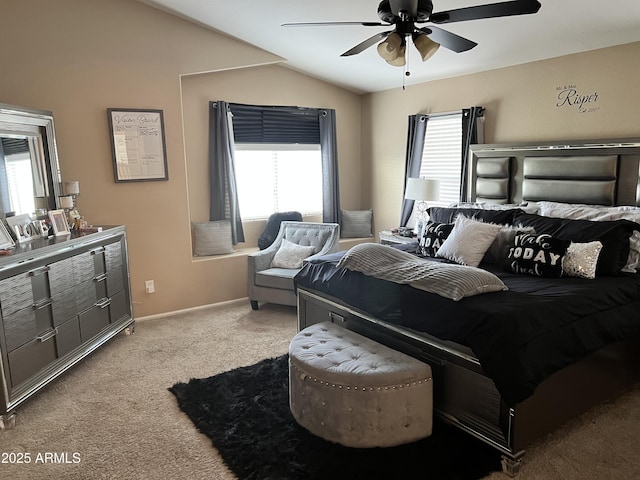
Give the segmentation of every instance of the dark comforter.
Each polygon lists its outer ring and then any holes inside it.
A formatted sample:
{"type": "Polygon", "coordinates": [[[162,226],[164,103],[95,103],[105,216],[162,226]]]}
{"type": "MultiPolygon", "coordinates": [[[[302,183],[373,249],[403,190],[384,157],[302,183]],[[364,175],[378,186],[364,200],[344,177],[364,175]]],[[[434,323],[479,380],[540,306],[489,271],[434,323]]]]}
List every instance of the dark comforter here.
{"type": "Polygon", "coordinates": [[[627,274],[615,277],[599,277],[593,280],[565,277],[559,279],[535,277],[504,272],[499,268],[481,265],[501,278],[508,287],[508,291],[483,294],[455,301],[405,285],[388,282],[335,266],[345,252],[339,252],[311,261],[295,278],[296,285],[327,294],[385,321],[467,346],[473,350],[487,375],[491,377],[506,403],[511,406],[524,400],[533,393],[538,384],[553,373],[610,343],[640,335],[640,274],[627,274]]]}

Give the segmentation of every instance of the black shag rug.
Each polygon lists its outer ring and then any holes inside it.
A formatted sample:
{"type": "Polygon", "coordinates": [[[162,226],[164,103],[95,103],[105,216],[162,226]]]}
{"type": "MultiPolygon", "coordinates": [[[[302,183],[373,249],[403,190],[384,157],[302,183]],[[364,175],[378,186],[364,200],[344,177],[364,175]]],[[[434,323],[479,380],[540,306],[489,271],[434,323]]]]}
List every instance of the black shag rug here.
{"type": "Polygon", "coordinates": [[[430,437],[410,444],[395,447],[363,449],[350,448],[329,442],[313,435],[298,425],[288,409],[288,355],[266,359],[254,365],[239,368],[204,379],[193,379],[186,383],[178,383],[168,389],[176,396],[179,406],[191,419],[199,431],[209,437],[227,465],[240,480],[299,480],[379,479],[416,478],[440,480],[479,479],[500,468],[499,452],[467,434],[434,419],[433,433],[430,437]]]}

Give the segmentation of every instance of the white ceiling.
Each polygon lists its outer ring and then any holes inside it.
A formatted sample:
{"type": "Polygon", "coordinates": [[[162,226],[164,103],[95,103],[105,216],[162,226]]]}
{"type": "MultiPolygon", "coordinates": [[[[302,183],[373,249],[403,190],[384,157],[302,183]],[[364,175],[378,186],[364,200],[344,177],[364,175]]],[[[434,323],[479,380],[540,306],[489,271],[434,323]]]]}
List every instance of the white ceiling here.
{"type": "MultiPolygon", "coordinates": [[[[410,77],[405,77],[401,67],[392,67],[379,57],[374,46],[355,56],[341,57],[342,53],[376,33],[390,30],[390,27],[341,26],[319,27],[282,27],[282,23],[340,21],[380,21],[377,15],[378,0],[140,0],[261,48],[286,59],[289,67],[360,93],[373,92],[439,79],[482,71],[611,46],[640,41],[640,0],[540,0],[542,6],[538,14],[478,20],[438,25],[442,28],[479,43],[476,47],[466,52],[455,53],[443,48],[424,64],[412,47],[409,58],[410,77]]],[[[492,3],[499,0],[433,0],[434,12],[492,3]]]]}

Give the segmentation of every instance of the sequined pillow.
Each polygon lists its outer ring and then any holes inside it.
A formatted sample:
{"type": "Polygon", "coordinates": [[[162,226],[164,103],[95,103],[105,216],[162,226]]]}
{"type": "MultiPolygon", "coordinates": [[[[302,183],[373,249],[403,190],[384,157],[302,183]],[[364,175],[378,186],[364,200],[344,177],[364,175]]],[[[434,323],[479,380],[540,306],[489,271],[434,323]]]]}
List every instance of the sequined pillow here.
{"type": "Polygon", "coordinates": [[[584,243],[578,243],[572,242],[569,246],[563,261],[562,265],[563,275],[591,279],[595,278],[597,263],[602,247],[602,243],[598,241],[584,243]]]}

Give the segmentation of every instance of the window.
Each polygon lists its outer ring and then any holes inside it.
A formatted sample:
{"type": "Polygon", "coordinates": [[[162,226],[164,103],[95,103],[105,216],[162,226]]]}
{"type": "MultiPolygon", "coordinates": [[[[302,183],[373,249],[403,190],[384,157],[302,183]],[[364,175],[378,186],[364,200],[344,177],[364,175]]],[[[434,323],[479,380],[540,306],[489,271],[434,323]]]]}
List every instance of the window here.
{"type": "Polygon", "coordinates": [[[266,218],[274,212],[299,211],[304,215],[322,214],[322,165],[320,145],[300,144],[246,144],[240,143],[235,145],[235,165],[239,207],[243,220],[260,219],[266,218]]]}
{"type": "Polygon", "coordinates": [[[440,180],[440,201],[430,201],[429,206],[445,206],[459,201],[460,191],[462,156],[462,111],[451,114],[429,116],[426,126],[424,146],[419,176],[440,180]]]}

